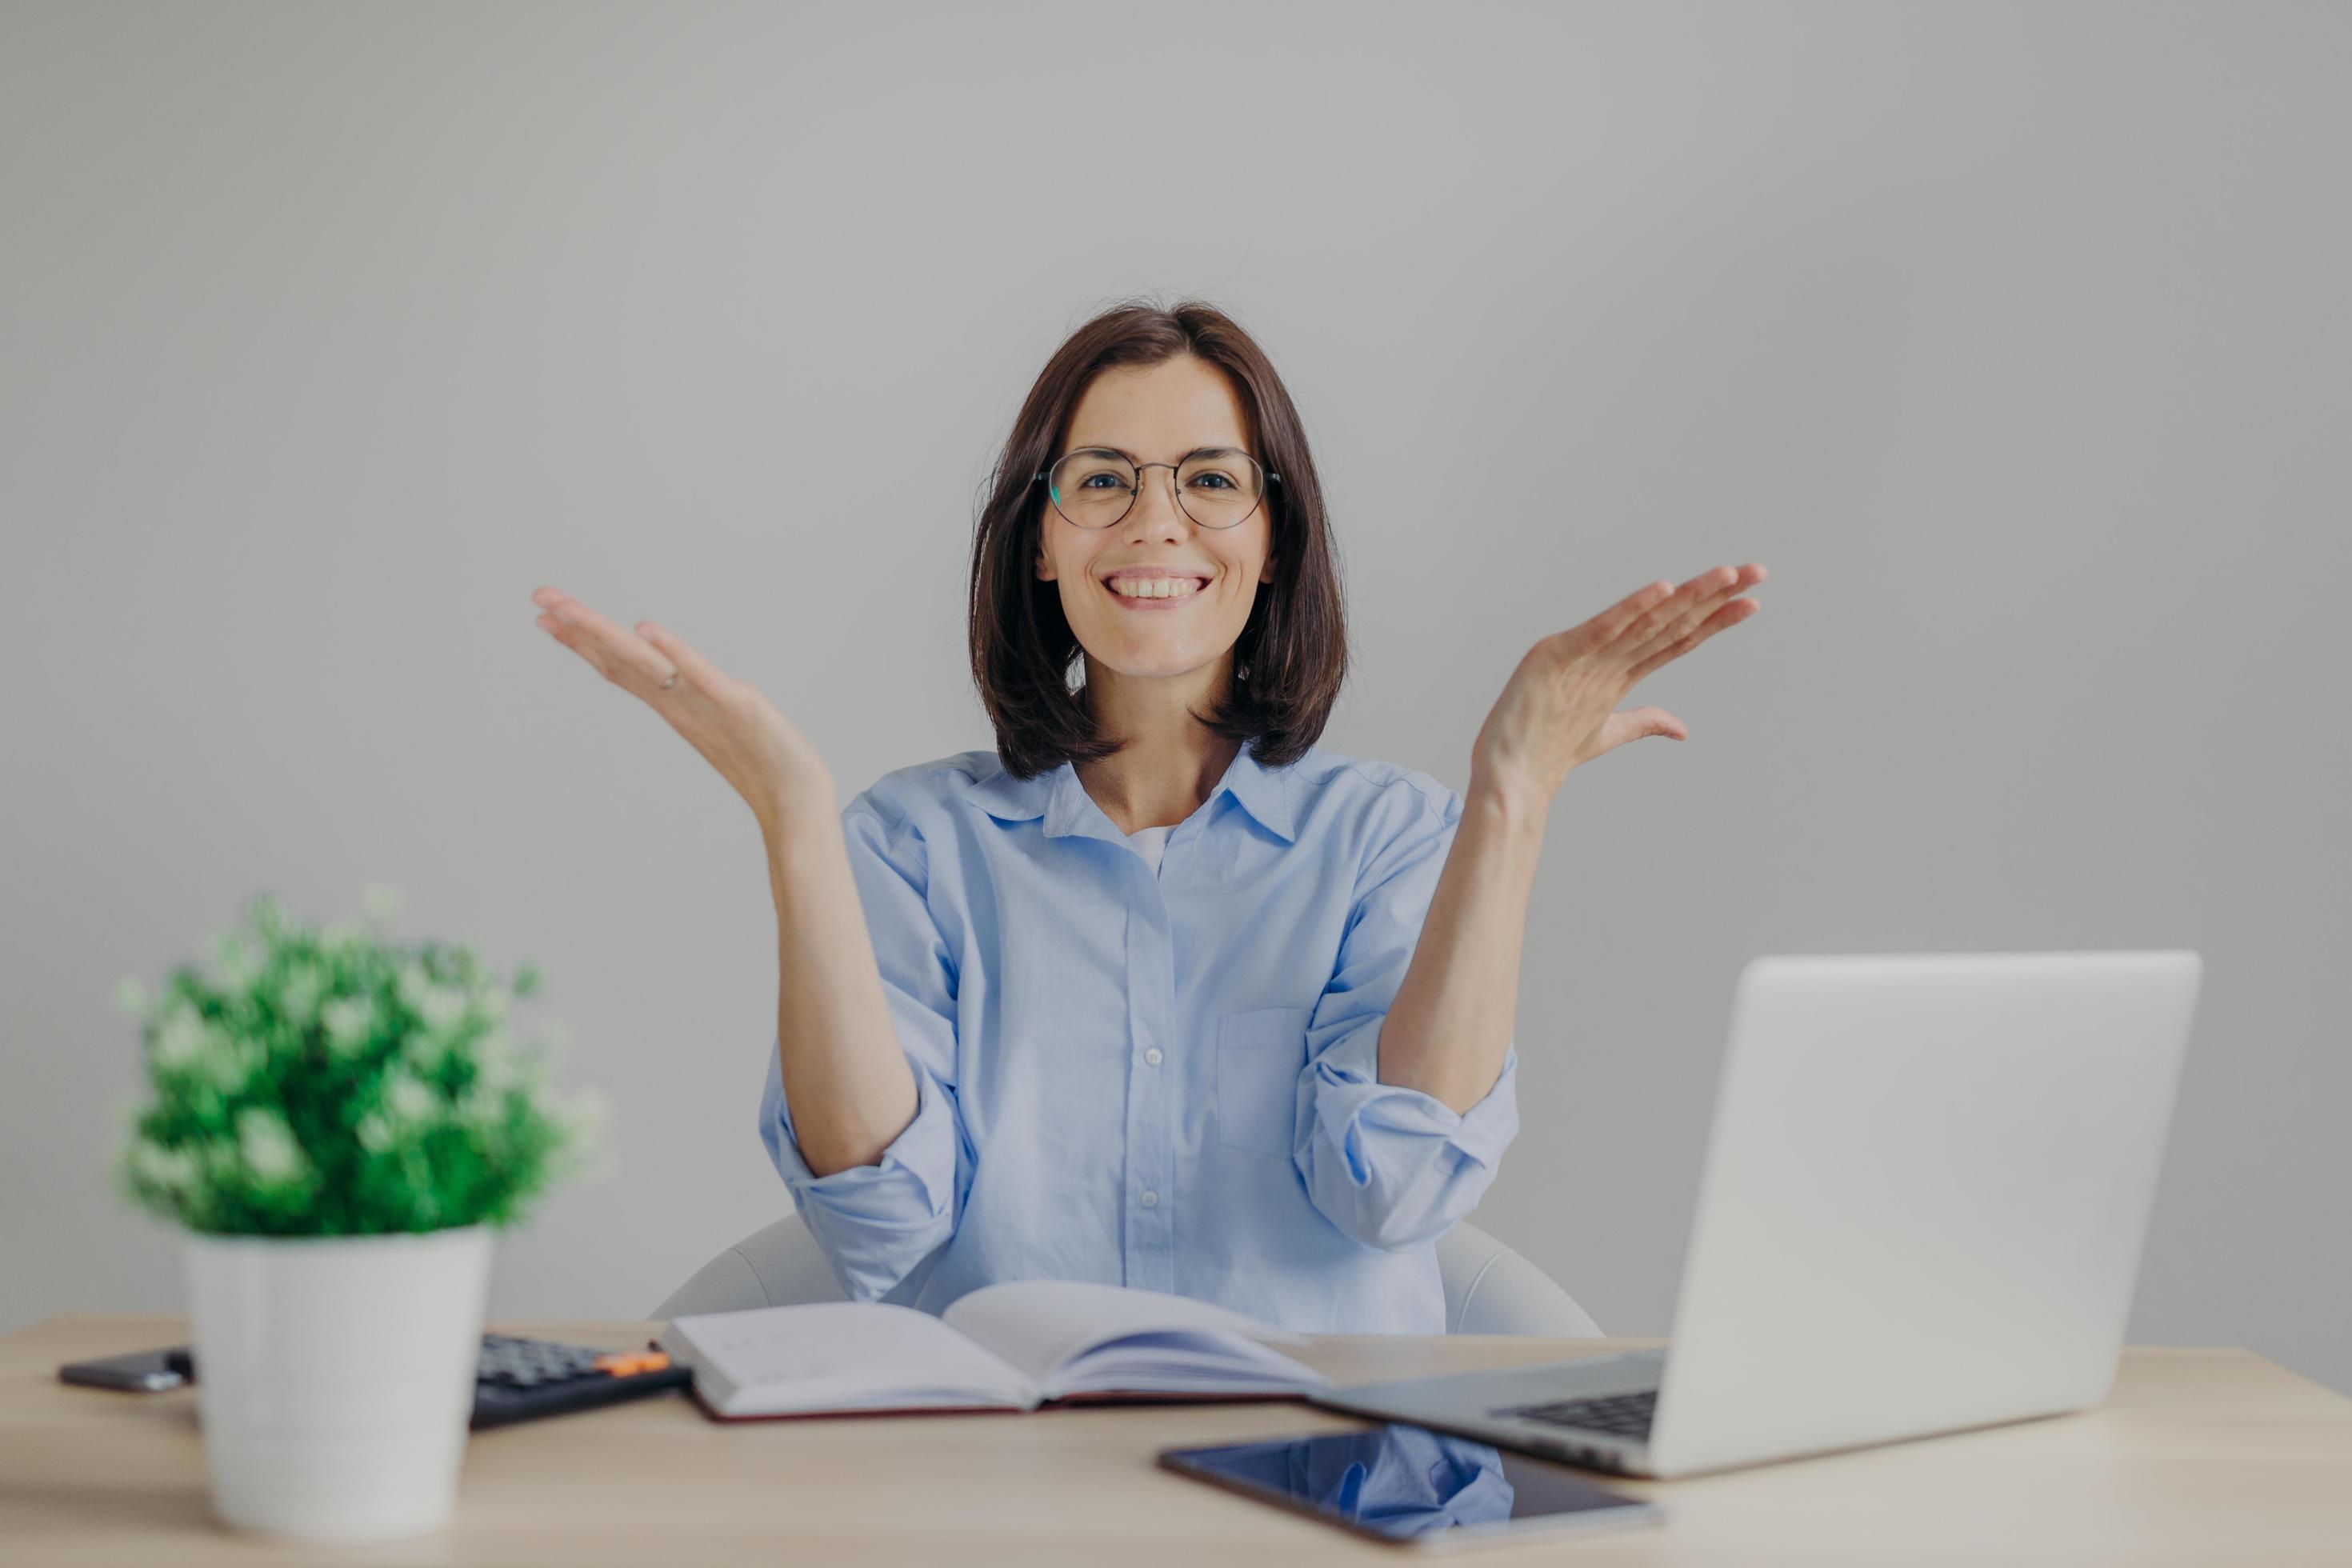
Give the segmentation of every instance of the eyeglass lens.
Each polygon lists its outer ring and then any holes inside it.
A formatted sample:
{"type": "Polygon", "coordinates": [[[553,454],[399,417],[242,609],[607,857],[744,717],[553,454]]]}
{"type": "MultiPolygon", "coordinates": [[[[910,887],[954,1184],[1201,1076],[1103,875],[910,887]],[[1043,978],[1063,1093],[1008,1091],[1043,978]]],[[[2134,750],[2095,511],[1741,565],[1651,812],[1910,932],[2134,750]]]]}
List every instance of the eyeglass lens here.
{"type": "MultiPolygon", "coordinates": [[[[1087,528],[1106,528],[1118,522],[1134,505],[1139,482],[1138,468],[1118,452],[1084,447],[1061,458],[1048,473],[1049,492],[1057,510],[1073,523],[1087,528]]],[[[1228,448],[1192,453],[1175,470],[1175,489],[1180,506],[1196,523],[1212,528],[1232,527],[1245,520],[1263,499],[1264,468],[1246,453],[1228,448]]]]}

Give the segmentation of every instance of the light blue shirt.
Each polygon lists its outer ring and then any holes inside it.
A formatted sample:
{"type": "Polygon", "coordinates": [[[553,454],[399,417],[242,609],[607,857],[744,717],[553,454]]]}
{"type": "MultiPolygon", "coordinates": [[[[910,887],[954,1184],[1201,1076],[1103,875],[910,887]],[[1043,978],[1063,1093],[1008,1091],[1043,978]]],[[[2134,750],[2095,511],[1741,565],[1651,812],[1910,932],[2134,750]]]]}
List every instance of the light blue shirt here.
{"type": "Polygon", "coordinates": [[[1424,773],[1313,749],[1288,768],[1264,769],[1244,743],[1206,802],[1167,835],[1157,872],[1087,794],[1069,763],[1024,782],[1006,773],[993,751],[974,751],[888,773],[843,807],[840,817],[889,1009],[919,1087],[918,1112],[876,1163],[815,1176],[798,1152],[772,1039],[760,1116],[763,1142],[851,1299],[888,1300],[936,1312],[972,1289],[1021,1278],[1095,1280],[1196,1297],[1301,1331],[1444,1333],[1446,1315],[1433,1240],[1477,1203],[1517,1128],[1515,1043],[1486,1097],[1463,1114],[1420,1090],[1378,1081],[1380,1032],[1412,957],[1461,814],[1460,795],[1424,773]]]}

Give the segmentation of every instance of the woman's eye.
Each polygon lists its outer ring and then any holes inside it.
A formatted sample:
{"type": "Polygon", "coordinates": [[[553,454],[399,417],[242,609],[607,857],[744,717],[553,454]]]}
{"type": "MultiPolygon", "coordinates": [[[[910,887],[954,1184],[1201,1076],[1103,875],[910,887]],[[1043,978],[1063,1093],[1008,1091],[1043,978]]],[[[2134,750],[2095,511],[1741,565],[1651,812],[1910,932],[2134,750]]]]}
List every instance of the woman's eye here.
{"type": "Polygon", "coordinates": [[[1119,481],[1116,476],[1102,471],[1087,476],[1081,482],[1080,488],[1103,488],[1107,486],[1117,489],[1119,485],[1119,481]],[[1097,480],[1104,481],[1104,485],[1096,485],[1097,480]]]}
{"type": "Polygon", "coordinates": [[[1194,476],[1196,484],[1208,485],[1208,481],[1214,480],[1216,484],[1207,488],[1233,488],[1231,479],[1223,473],[1211,472],[1194,476]]]}

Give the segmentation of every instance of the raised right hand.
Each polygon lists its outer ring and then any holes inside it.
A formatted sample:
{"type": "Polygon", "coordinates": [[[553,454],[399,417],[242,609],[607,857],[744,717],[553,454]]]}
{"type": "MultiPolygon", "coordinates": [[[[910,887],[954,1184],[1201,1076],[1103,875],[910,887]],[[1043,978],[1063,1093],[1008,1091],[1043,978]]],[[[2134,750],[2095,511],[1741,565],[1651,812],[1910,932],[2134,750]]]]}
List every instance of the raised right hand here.
{"type": "Polygon", "coordinates": [[[834,811],[834,782],[823,760],[796,726],[752,684],[726,675],[669,631],[647,620],[626,629],[556,588],[542,585],[531,597],[543,609],[536,623],[623,689],[645,701],[704,756],[748,804],[764,829],[772,832],[788,815],[834,811]]]}
{"type": "Polygon", "coordinates": [[[1677,586],[1667,579],[1650,584],[1580,625],[1541,638],[1523,658],[1474,742],[1472,776],[1540,806],[1559,790],[1570,770],[1633,739],[1657,734],[1685,740],[1688,731],[1675,716],[1654,706],[1617,711],[1615,707],[1646,674],[1760,611],[1760,601],[1738,595],[1767,579],[1760,563],[1718,566],[1677,586]]]}

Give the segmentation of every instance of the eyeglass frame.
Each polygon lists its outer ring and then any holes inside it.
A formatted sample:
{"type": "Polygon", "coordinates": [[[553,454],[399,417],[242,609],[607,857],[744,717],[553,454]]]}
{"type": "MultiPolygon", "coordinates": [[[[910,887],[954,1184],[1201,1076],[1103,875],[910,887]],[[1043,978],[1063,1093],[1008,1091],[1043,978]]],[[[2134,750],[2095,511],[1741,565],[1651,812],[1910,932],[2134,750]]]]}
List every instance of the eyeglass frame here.
{"type": "Polygon", "coordinates": [[[1240,526],[1272,496],[1271,485],[1280,483],[1280,476],[1243,448],[1229,447],[1205,447],[1193,448],[1174,463],[1140,463],[1120,449],[1089,445],[1059,455],[1048,468],[1033,475],[1033,483],[1047,481],[1053,469],[1069,458],[1087,452],[1099,452],[1119,457],[1136,471],[1136,484],[1127,509],[1110,521],[1097,525],[1082,524],[1061,509],[1049,484],[1047,496],[1055,512],[1074,525],[1093,532],[1116,526],[1130,514],[1141,493],[1144,471],[1160,466],[1171,469],[1171,496],[1180,512],[1196,526],[1221,531],[1240,526]],[[1234,452],[1249,459],[1270,483],[1262,490],[1252,509],[1230,524],[1205,523],[1185,509],[1175,479],[1184,462],[1198,455],[1217,452],[1234,452]]]}

